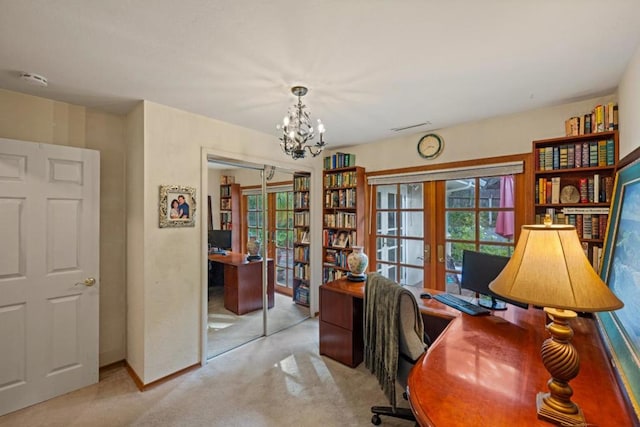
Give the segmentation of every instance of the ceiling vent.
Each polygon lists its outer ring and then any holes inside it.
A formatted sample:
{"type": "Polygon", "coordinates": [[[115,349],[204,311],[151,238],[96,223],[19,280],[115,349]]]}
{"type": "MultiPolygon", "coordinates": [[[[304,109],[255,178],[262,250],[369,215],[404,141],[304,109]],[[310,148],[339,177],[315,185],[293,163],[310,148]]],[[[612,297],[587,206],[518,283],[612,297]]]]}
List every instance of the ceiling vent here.
{"type": "Polygon", "coordinates": [[[431,125],[432,123],[429,121],[425,121],[427,122],[400,127],[393,128],[389,129],[395,132],[399,132],[402,131],[419,127],[431,125]]]}
{"type": "Polygon", "coordinates": [[[40,86],[43,87],[47,87],[48,85],[48,81],[46,77],[37,74],[25,72],[24,72],[20,74],[20,79],[32,85],[40,86]]]}

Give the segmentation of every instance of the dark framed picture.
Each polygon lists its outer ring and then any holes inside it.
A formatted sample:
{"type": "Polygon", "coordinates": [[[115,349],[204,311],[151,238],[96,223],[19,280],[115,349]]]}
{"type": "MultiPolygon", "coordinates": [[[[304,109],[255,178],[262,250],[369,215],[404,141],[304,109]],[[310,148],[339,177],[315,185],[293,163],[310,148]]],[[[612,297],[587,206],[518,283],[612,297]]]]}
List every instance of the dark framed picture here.
{"type": "Polygon", "coordinates": [[[195,227],[196,203],[195,187],[171,185],[162,185],[160,189],[159,214],[159,228],[172,227],[195,227]]]}
{"type": "Polygon", "coordinates": [[[346,248],[349,244],[349,233],[345,231],[342,231],[338,233],[337,232],[332,243],[332,246],[343,248],[346,248]]]}
{"type": "Polygon", "coordinates": [[[624,303],[624,307],[616,311],[599,313],[595,316],[619,376],[638,419],[640,418],[640,317],[637,313],[640,302],[640,246],[640,162],[636,162],[620,170],[617,174],[612,201],[608,228],[605,240],[602,263],[601,277],[624,303]]]}

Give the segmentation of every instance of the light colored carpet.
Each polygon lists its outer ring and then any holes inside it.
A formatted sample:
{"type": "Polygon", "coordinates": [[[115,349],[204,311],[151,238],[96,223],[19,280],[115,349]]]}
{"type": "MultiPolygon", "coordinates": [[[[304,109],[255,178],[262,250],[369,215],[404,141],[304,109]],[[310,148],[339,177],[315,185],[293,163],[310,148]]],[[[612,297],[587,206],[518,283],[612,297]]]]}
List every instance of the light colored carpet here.
{"type": "MultiPolygon", "coordinates": [[[[208,308],[208,339],[207,352],[209,359],[262,336],[263,332],[263,311],[259,310],[239,316],[224,308],[223,287],[219,286],[210,288],[210,296],[208,308]]],[[[267,329],[269,335],[297,324],[309,317],[309,308],[293,303],[292,298],[275,292],[274,307],[268,310],[267,329]]]]}
{"type": "MultiPolygon", "coordinates": [[[[179,426],[250,427],[328,427],[371,426],[370,406],[388,404],[375,378],[361,363],[355,370],[320,355],[318,349],[318,319],[309,319],[274,335],[262,338],[212,359],[206,366],[189,372],[140,393],[123,367],[103,372],[99,383],[31,407],[0,417],[0,426],[59,427],[179,426]]],[[[382,427],[413,427],[414,422],[384,418],[382,427]]],[[[408,405],[405,400],[400,405],[408,405]]]]}

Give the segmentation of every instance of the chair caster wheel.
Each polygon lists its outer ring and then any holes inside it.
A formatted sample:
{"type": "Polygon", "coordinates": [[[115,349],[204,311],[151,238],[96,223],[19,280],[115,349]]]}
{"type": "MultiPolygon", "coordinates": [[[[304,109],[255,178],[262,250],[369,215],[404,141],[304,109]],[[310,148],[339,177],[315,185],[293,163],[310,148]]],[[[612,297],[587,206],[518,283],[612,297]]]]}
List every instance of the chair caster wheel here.
{"type": "Polygon", "coordinates": [[[374,425],[380,425],[381,423],[381,418],[376,414],[374,414],[371,419],[371,423],[374,425]]]}

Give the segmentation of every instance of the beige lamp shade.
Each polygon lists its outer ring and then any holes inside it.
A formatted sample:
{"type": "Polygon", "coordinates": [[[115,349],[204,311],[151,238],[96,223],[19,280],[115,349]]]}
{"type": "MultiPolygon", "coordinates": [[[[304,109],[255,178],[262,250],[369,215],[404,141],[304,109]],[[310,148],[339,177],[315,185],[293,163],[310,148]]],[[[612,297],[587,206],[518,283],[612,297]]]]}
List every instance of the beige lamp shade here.
{"type": "Polygon", "coordinates": [[[521,234],[511,259],[503,270],[489,286],[494,293],[516,301],[541,306],[585,312],[609,311],[621,308],[623,304],[610,290],[594,270],[584,252],[574,226],[570,225],[524,225],[521,234]]]}

